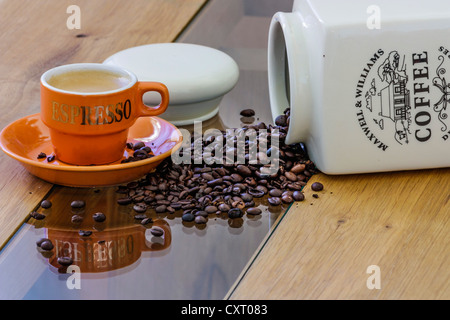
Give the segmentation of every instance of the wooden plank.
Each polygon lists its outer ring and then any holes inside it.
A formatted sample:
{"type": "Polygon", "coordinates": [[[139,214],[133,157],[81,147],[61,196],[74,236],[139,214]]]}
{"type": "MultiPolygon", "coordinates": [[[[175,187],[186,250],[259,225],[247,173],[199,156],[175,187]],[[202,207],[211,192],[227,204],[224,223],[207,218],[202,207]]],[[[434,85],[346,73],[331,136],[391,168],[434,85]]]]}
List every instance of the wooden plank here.
{"type": "Polygon", "coordinates": [[[450,168],[420,171],[341,176],[316,175],[305,188],[306,201],[295,203],[285,215],[267,242],[226,297],[232,299],[450,299],[450,271],[448,267],[450,260],[450,168]],[[316,181],[322,182],[325,187],[323,191],[313,192],[309,186],[316,181]],[[381,289],[369,289],[366,282],[372,283],[379,274],[381,289]],[[379,266],[379,273],[367,271],[370,266],[379,266]],[[313,193],[318,194],[319,198],[312,198],[313,193]]]}
{"type": "MultiPolygon", "coordinates": [[[[135,0],[131,3],[125,0],[102,0],[90,1],[86,0],[76,1],[76,5],[80,7],[81,29],[70,30],[67,26],[67,21],[73,12],[67,13],[67,8],[74,3],[68,0],[44,0],[38,1],[14,0],[2,0],[0,4],[0,92],[2,98],[0,102],[0,129],[13,121],[25,116],[39,112],[40,105],[39,77],[47,69],[63,64],[81,62],[101,62],[113,53],[130,47],[152,43],[173,41],[202,7],[207,0],[135,0]]],[[[28,214],[50,190],[51,185],[28,174],[19,163],[2,153],[0,157],[0,170],[2,178],[0,184],[0,249],[24,220],[28,214]]]]}

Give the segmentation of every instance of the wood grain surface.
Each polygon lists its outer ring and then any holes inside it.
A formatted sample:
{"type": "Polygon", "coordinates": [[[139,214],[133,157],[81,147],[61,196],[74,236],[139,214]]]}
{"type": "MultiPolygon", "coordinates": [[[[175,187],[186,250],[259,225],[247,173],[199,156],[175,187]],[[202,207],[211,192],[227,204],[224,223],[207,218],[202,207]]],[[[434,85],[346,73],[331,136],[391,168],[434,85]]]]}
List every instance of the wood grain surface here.
{"type": "MultiPolygon", "coordinates": [[[[0,4],[0,123],[1,129],[13,121],[28,115],[39,112],[40,104],[39,79],[42,73],[51,68],[63,64],[82,62],[102,62],[111,55],[121,50],[135,46],[159,42],[173,42],[180,33],[202,7],[207,0],[133,0],[132,2],[124,0],[69,1],[65,0],[43,0],[37,1],[15,0],[2,0],[0,4]],[[68,7],[75,3],[80,9],[80,29],[68,29],[67,22],[74,12],[67,12],[68,7]]],[[[19,163],[2,153],[0,157],[0,249],[9,238],[53,186],[28,174],[19,163]]]]}
{"type": "Polygon", "coordinates": [[[341,176],[328,176],[320,174],[313,177],[305,188],[306,201],[294,203],[228,294],[229,299],[442,299],[447,300],[450,296],[450,168],[418,171],[341,176]],[[324,191],[314,192],[310,187],[316,180],[324,184],[324,191]],[[380,285],[379,289],[371,287],[377,280],[380,285]],[[375,272],[371,265],[379,269],[375,272]]]}

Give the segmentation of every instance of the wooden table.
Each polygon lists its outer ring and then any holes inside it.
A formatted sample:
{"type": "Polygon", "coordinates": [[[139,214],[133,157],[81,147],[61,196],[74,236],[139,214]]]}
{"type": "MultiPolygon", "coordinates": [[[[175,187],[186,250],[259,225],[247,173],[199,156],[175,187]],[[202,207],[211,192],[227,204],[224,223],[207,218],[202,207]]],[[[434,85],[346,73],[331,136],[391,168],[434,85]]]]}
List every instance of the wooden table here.
{"type": "MultiPolygon", "coordinates": [[[[450,203],[450,168],[420,171],[341,176],[315,175],[305,189],[306,201],[295,203],[277,222],[225,298],[230,299],[450,299],[450,203]],[[310,183],[320,180],[326,187],[313,199],[310,183]]],[[[236,58],[241,68],[240,84],[224,99],[219,117],[209,122],[209,126],[232,127],[237,124],[226,118],[232,108],[255,107],[265,122],[269,116],[266,84],[265,47],[268,13],[264,19],[248,7],[258,1],[257,11],[264,7],[275,12],[280,2],[253,0],[212,0],[205,6],[206,0],[133,0],[133,7],[120,0],[76,1],[81,10],[81,30],[68,30],[67,25],[69,1],[42,0],[33,2],[21,0],[2,0],[0,4],[0,106],[0,128],[24,116],[39,112],[39,77],[46,70],[57,65],[76,62],[100,62],[115,52],[137,45],[178,40],[203,44],[222,49],[236,58]],[[254,35],[244,39],[240,36],[243,30],[251,30],[254,35]],[[184,28],[200,10],[200,14],[183,33],[184,28]],[[250,77],[253,82],[245,87],[250,77]]],[[[60,189],[30,175],[14,160],[2,154],[0,158],[0,249],[48,194],[55,200],[60,189]]]]}

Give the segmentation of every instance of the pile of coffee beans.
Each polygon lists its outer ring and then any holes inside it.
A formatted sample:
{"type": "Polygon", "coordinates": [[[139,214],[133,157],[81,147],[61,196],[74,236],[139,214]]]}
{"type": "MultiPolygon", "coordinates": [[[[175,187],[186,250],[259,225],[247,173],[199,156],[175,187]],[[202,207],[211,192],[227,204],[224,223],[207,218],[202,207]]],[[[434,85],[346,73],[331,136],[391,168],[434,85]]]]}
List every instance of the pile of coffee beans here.
{"type": "Polygon", "coordinates": [[[152,148],[148,146],[143,142],[140,141],[135,143],[129,142],[126,144],[127,150],[130,155],[126,158],[121,161],[121,163],[125,163],[138,161],[154,157],[154,155],[151,149],[152,148]]]}
{"type": "MultiPolygon", "coordinates": [[[[267,165],[267,161],[251,162],[248,156],[252,141],[245,139],[239,144],[236,134],[230,135],[226,130],[221,132],[221,136],[215,136],[197,141],[194,134],[191,140],[191,150],[195,149],[196,144],[201,143],[203,153],[206,148],[216,151],[216,147],[233,145],[232,154],[236,155],[243,148],[245,152],[245,163],[236,163],[225,158],[229,150],[224,155],[223,164],[205,164],[203,154],[191,153],[191,164],[175,164],[170,157],[163,161],[153,173],[149,173],[143,178],[118,187],[117,192],[121,195],[116,202],[120,205],[131,205],[141,220],[145,218],[147,210],[154,210],[158,213],[174,213],[178,210],[182,210],[182,220],[188,222],[205,223],[207,215],[214,213],[218,214],[223,213],[232,219],[242,217],[244,213],[251,215],[258,215],[262,213],[256,201],[266,196],[270,205],[275,206],[304,200],[302,189],[312,175],[318,172],[314,164],[309,158],[305,147],[302,143],[286,145],[285,140],[289,123],[289,108],[278,118],[275,125],[261,123],[246,125],[236,131],[244,136],[247,130],[252,129],[259,133],[263,129],[266,134],[267,154],[258,153],[258,159],[268,157],[273,150],[270,138],[276,128],[278,137],[279,167],[278,171],[271,174],[263,174],[263,167],[267,165]],[[226,139],[233,139],[233,144],[228,144],[226,139]]],[[[247,109],[242,114],[247,115],[254,114],[247,109]]]]}

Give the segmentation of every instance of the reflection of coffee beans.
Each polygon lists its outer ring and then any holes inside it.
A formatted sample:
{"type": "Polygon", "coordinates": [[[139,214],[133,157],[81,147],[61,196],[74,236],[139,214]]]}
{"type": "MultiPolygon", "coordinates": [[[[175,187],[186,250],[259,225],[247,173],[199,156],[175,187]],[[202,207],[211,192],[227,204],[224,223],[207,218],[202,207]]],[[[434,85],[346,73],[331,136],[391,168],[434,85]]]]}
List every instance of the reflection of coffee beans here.
{"type": "Polygon", "coordinates": [[[83,217],[79,215],[73,215],[71,219],[71,222],[75,224],[80,223],[83,221],[83,217]]]}
{"type": "Polygon", "coordinates": [[[73,259],[69,257],[58,257],[57,260],[58,264],[60,264],[62,266],[69,266],[73,264],[73,259]]]}
{"type": "Polygon", "coordinates": [[[88,237],[92,235],[92,231],[86,230],[79,230],[79,232],[78,232],[80,236],[84,237],[88,237]]]}

